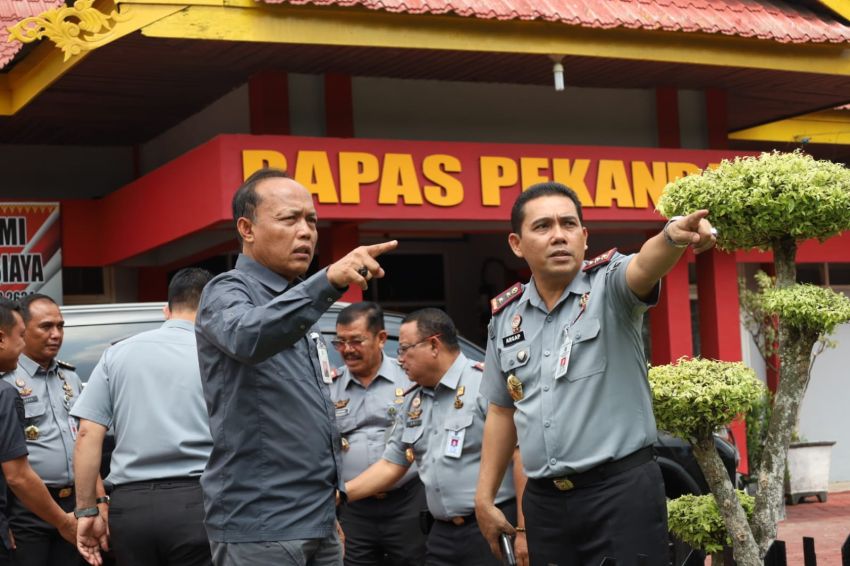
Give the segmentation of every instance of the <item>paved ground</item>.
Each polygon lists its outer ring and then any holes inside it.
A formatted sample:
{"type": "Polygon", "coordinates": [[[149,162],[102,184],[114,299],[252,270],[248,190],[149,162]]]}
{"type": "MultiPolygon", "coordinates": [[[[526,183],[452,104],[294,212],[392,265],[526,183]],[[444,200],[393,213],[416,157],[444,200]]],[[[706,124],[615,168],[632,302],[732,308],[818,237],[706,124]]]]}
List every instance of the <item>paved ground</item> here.
{"type": "Polygon", "coordinates": [[[800,566],[804,565],[802,543],[802,537],[807,536],[814,538],[818,566],[841,566],[841,548],[850,533],[850,483],[832,485],[826,503],[818,503],[816,498],[809,498],[803,503],[786,506],[786,519],[779,524],[778,539],[785,541],[789,566],[800,566]]]}

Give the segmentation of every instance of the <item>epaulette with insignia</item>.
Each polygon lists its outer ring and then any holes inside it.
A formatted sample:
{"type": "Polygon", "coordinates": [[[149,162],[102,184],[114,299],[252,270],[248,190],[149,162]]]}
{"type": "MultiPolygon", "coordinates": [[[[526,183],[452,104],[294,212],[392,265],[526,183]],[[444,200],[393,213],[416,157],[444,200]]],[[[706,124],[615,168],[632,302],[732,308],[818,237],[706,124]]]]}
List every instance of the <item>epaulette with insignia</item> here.
{"type": "Polygon", "coordinates": [[[518,282],[513,285],[491,300],[491,314],[494,315],[501,311],[509,303],[521,296],[524,288],[523,284],[518,282]]]}
{"type": "Polygon", "coordinates": [[[582,267],[582,271],[587,272],[606,264],[609,263],[614,256],[617,252],[617,248],[612,248],[606,252],[590,260],[585,262],[584,266],[582,267]]]}
{"type": "Polygon", "coordinates": [[[75,371],[77,367],[69,363],[56,359],[57,366],[61,368],[70,370],[71,371],[75,371]]]}
{"type": "Polygon", "coordinates": [[[417,384],[410,386],[405,392],[404,390],[403,396],[407,396],[409,393],[413,392],[421,386],[417,384]]]}
{"type": "Polygon", "coordinates": [[[477,370],[483,372],[485,368],[485,366],[483,362],[476,362],[472,364],[472,368],[477,370]]]}

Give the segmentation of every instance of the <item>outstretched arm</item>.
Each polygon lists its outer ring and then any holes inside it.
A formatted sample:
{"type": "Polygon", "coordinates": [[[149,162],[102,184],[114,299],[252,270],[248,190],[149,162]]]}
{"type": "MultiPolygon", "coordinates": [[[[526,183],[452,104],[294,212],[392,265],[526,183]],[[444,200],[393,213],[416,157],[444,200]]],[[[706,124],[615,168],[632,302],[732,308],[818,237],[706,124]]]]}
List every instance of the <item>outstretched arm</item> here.
{"type": "Polygon", "coordinates": [[[666,227],[667,237],[662,231],[645,242],[636,256],[627,266],[626,280],[629,287],[640,299],[647,299],[661,278],[668,273],[679,260],[688,246],[692,246],[696,255],[712,248],[717,241],[711,225],[706,218],[709,214],[709,210],[699,210],[672,222],[666,227]]]}

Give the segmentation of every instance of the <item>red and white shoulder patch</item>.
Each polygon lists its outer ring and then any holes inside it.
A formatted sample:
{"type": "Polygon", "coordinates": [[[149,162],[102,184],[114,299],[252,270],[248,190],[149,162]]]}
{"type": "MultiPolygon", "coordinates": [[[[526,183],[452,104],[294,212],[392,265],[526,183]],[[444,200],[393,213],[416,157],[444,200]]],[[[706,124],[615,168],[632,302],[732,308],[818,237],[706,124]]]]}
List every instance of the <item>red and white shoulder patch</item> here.
{"type": "Polygon", "coordinates": [[[491,300],[491,314],[494,315],[501,311],[507,304],[520,297],[524,288],[523,284],[518,282],[513,285],[492,299],[491,300]]]}
{"type": "Polygon", "coordinates": [[[609,263],[614,256],[617,252],[617,248],[612,248],[606,252],[590,260],[585,262],[584,266],[582,267],[582,271],[587,272],[606,264],[609,263]]]}

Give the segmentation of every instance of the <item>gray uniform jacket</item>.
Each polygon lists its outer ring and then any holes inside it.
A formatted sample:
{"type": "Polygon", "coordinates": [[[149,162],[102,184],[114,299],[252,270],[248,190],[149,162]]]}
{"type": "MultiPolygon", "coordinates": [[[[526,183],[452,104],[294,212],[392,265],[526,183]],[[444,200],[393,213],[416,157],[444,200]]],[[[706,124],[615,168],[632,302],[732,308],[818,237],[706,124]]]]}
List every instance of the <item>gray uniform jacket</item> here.
{"type": "Polygon", "coordinates": [[[316,322],[342,293],[331,285],[324,270],[303,281],[290,282],[246,256],[240,254],[235,269],[214,278],[204,290],[195,323],[201,372],[214,446],[201,482],[205,501],[207,533],[216,542],[256,542],[324,538],[335,532],[335,489],[342,489],[340,441],[328,385],[324,383],[317,349],[325,346],[316,322]]]}
{"type": "MultiPolygon", "coordinates": [[[[401,412],[404,399],[404,392],[414,385],[401,368],[395,358],[384,356],[377,376],[365,389],[346,367],[331,385],[331,395],[336,407],[336,422],[343,439],[343,480],[348,481],[356,477],[371,465],[381,459],[394,423],[401,412]]],[[[399,487],[417,475],[414,465],[394,487],[399,487]]]]}
{"type": "Polygon", "coordinates": [[[523,463],[528,477],[536,479],[558,477],[584,471],[605,462],[621,458],[656,441],[656,431],[641,331],[644,313],[657,299],[658,287],[648,303],[643,302],[629,289],[625,277],[626,267],[633,257],[617,254],[612,250],[609,261],[596,261],[590,269],[578,273],[550,313],[538,293],[533,279],[524,288],[519,298],[506,297],[506,305],[491,319],[482,394],[494,404],[516,408],[514,416],[523,463]],[[572,344],[568,360],[562,361],[567,334],[572,344]],[[512,398],[507,379],[515,377],[512,398]],[[521,394],[517,392],[516,382],[521,383],[521,394]]]}
{"type": "Polygon", "coordinates": [[[46,371],[30,358],[21,354],[16,371],[5,374],[2,379],[16,387],[24,402],[27,443],[30,465],[48,487],[60,488],[74,484],[73,463],[74,444],[77,436],[78,420],[70,415],[71,408],[77,400],[82,388],[81,381],[75,372],[54,359],[46,371]]]}
{"type": "MultiPolygon", "coordinates": [[[[428,507],[433,516],[440,520],[449,520],[454,517],[474,514],[474,499],[480,464],[484,425],[488,403],[478,395],[482,375],[480,364],[473,364],[461,353],[435,388],[419,387],[407,395],[401,418],[397,421],[384,455],[385,459],[398,465],[410,466],[412,456],[419,468],[419,475],[425,487],[428,507]]],[[[496,496],[495,503],[503,503],[515,496],[511,463],[496,496]]]]}
{"type": "Polygon", "coordinates": [[[72,415],[114,428],[116,445],[111,457],[111,465],[107,483],[115,485],[168,478],[197,477],[203,472],[212,447],[207,409],[205,404],[199,371],[194,326],[190,321],[174,319],[165,322],[160,328],[135,335],[108,348],[93,371],[85,389],[72,410],[72,415]]]}

